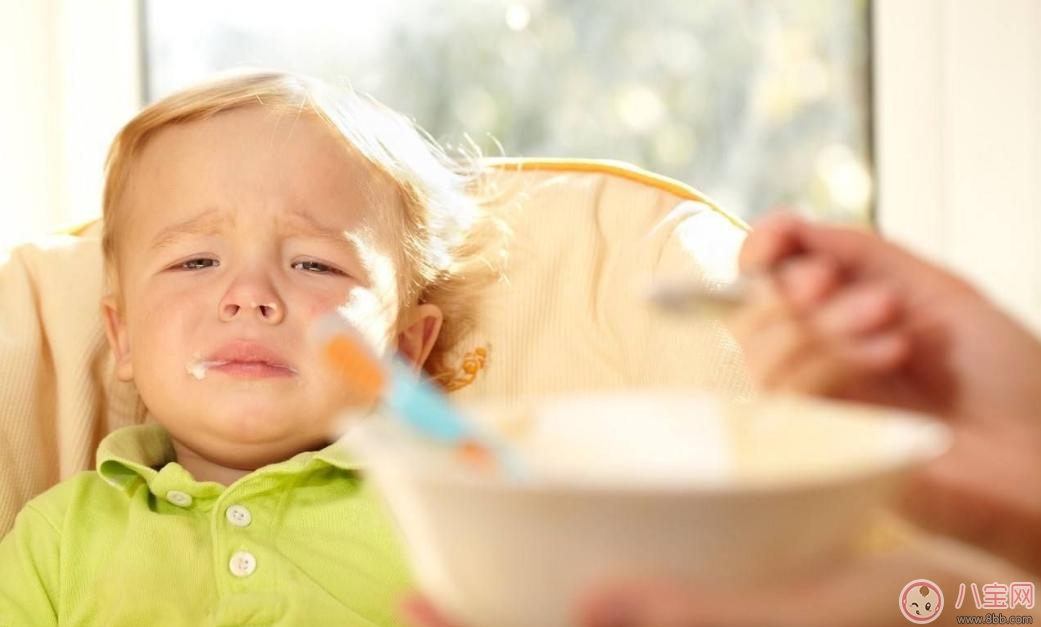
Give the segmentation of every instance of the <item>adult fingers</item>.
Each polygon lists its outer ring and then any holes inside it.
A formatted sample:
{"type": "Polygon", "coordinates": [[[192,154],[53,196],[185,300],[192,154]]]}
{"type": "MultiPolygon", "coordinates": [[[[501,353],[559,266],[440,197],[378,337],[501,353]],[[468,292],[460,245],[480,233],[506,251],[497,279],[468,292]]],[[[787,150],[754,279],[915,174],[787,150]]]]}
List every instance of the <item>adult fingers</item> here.
{"type": "Polygon", "coordinates": [[[899,298],[895,289],[887,282],[875,280],[852,284],[837,291],[808,316],[809,322],[815,331],[829,338],[850,338],[876,332],[888,326],[892,326],[898,321],[900,310],[899,298]]]}
{"type": "Polygon", "coordinates": [[[784,260],[774,272],[778,289],[786,300],[797,310],[803,312],[812,310],[820,306],[839,288],[842,278],[838,266],[830,257],[818,255],[807,255],[784,260]]]}
{"type": "Polygon", "coordinates": [[[746,239],[739,254],[739,268],[743,274],[752,274],[769,270],[775,266],[780,260],[798,254],[801,250],[798,233],[799,218],[784,212],[771,213],[756,222],[746,239]]]}
{"type": "Polygon", "coordinates": [[[780,295],[772,278],[762,278],[755,283],[748,303],[728,320],[729,328],[744,350],[745,361],[752,377],[758,384],[769,389],[777,384],[777,379],[804,351],[809,350],[810,337],[805,326],[789,304],[780,295]]]}
{"type": "Polygon", "coordinates": [[[807,354],[788,368],[775,386],[778,391],[806,394],[841,397],[854,386],[897,367],[906,359],[910,344],[906,336],[897,330],[856,339],[838,346],[825,346],[807,354]]]}

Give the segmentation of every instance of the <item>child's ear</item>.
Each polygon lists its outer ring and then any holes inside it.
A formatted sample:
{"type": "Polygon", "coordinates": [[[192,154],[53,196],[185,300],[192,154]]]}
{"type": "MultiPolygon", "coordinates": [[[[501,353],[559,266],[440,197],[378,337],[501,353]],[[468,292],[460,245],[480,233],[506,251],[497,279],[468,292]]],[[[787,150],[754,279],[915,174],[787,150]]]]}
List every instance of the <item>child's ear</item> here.
{"type": "Polygon", "coordinates": [[[112,295],[107,295],[102,298],[101,304],[107,339],[116,361],[116,370],[117,378],[121,381],[131,381],[133,377],[133,371],[128,333],[117,299],[112,295]]]}
{"type": "Polygon", "coordinates": [[[440,332],[443,320],[443,314],[438,306],[428,303],[423,303],[414,307],[408,315],[398,336],[397,343],[398,353],[412,363],[417,370],[423,365],[430,353],[440,332]]]}

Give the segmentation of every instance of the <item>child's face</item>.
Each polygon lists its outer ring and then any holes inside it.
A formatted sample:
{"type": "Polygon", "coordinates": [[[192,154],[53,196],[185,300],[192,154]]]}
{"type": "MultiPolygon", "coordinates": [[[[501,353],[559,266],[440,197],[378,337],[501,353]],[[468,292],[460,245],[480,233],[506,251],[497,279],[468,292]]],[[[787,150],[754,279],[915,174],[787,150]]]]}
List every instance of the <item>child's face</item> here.
{"type": "Polygon", "coordinates": [[[393,187],[373,173],[360,157],[350,155],[322,122],[310,115],[285,114],[254,106],[222,113],[210,119],[164,128],[151,139],[132,169],[121,204],[123,230],[117,247],[123,310],[111,296],[103,308],[121,379],[134,381],[151,414],[181,443],[200,455],[232,468],[249,468],[279,460],[323,442],[329,436],[327,422],[348,396],[308,346],[309,325],[315,317],[338,308],[385,351],[397,340],[412,342],[414,359],[422,361],[439,328],[440,313],[425,304],[412,330],[398,337],[394,326],[398,310],[396,283],[400,265],[400,201],[393,187]],[[201,361],[232,362],[207,370],[201,380],[189,370],[201,361]]]}

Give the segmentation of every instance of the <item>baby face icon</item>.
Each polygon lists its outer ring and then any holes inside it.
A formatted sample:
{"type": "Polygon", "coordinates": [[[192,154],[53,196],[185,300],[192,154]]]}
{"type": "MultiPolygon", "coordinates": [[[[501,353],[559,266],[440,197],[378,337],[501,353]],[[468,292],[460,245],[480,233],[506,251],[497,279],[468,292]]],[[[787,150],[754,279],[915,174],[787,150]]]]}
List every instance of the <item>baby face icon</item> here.
{"type": "Polygon", "coordinates": [[[908,584],[903,590],[900,597],[901,610],[905,618],[914,623],[924,624],[932,621],[939,616],[943,601],[942,594],[936,584],[927,580],[917,580],[908,584]]]}
{"type": "Polygon", "coordinates": [[[905,608],[907,612],[921,618],[928,618],[936,611],[938,598],[934,592],[927,586],[923,585],[909,594],[905,600],[905,608]]]}

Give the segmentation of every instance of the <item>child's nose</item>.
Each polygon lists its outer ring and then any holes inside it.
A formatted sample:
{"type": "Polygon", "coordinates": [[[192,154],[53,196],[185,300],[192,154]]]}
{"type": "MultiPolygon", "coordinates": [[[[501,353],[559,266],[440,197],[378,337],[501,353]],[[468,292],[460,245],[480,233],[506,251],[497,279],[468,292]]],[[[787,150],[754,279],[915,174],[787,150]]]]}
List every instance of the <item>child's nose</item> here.
{"type": "Polygon", "coordinates": [[[219,306],[219,315],[221,320],[227,322],[247,316],[254,316],[258,319],[269,324],[278,324],[284,319],[286,307],[273,289],[268,289],[255,285],[247,285],[241,284],[231,288],[222,300],[219,306]]]}

